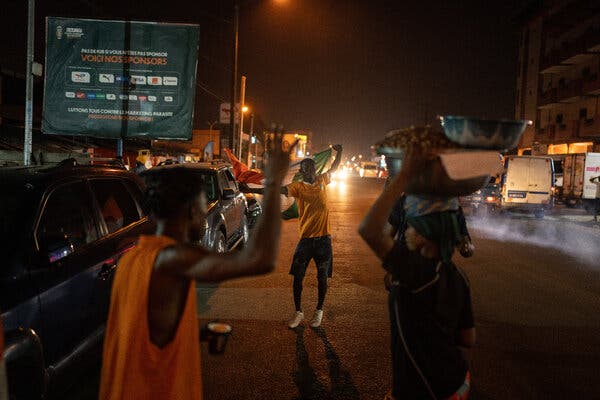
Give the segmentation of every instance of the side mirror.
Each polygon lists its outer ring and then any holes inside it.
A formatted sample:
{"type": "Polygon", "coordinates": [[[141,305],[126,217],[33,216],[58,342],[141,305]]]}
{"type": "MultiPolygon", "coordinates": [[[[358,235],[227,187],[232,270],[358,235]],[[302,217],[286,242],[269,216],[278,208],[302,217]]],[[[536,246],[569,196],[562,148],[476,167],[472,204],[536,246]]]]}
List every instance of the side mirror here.
{"type": "Polygon", "coordinates": [[[227,188],[225,189],[223,189],[223,194],[222,192],[223,198],[224,199],[231,199],[235,197],[235,192],[233,189],[227,188]]]}

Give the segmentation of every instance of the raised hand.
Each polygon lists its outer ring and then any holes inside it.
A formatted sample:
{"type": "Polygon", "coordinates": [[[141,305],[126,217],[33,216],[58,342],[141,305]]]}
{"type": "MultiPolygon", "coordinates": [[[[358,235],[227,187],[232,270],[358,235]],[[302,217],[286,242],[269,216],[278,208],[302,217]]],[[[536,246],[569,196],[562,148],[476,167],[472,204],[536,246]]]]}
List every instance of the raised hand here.
{"type": "Polygon", "coordinates": [[[267,165],[264,174],[265,175],[266,185],[273,184],[280,186],[288,171],[290,163],[290,155],[294,150],[299,140],[298,139],[289,147],[288,151],[284,151],[282,146],[283,138],[283,133],[275,133],[269,153],[267,165]]]}
{"type": "Polygon", "coordinates": [[[338,152],[342,151],[342,149],[343,149],[341,144],[336,144],[331,147],[338,152]]]}

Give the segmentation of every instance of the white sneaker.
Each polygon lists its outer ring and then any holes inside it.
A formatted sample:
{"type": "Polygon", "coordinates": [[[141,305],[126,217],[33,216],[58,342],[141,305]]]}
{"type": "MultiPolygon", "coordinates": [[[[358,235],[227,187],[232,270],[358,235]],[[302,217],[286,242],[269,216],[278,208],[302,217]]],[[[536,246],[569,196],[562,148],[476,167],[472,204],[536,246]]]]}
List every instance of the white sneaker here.
{"type": "Polygon", "coordinates": [[[323,310],[315,310],[315,312],[312,319],[311,318],[310,325],[311,327],[316,328],[320,326],[322,321],[323,314],[323,310]]]}
{"type": "Polygon", "coordinates": [[[304,315],[302,311],[296,311],[293,318],[289,320],[288,324],[289,328],[293,329],[297,327],[302,321],[304,319],[304,315]]]}

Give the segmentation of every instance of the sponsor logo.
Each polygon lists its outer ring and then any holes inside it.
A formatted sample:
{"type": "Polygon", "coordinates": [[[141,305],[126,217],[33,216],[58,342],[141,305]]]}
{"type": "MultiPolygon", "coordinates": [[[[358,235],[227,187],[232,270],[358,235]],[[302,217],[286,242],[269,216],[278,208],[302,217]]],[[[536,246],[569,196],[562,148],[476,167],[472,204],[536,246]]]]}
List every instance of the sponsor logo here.
{"type": "Polygon", "coordinates": [[[162,79],[161,77],[153,76],[148,76],[148,80],[147,80],[149,85],[162,85],[162,79]]]}
{"type": "Polygon", "coordinates": [[[106,95],[103,93],[97,93],[96,95],[96,99],[100,100],[104,100],[106,99],[106,95]]]}
{"type": "Polygon", "coordinates": [[[82,28],[74,27],[67,27],[64,33],[67,38],[70,39],[77,39],[82,37],[83,35],[83,30],[82,28]]]}
{"type": "Polygon", "coordinates": [[[174,100],[172,96],[164,96],[164,101],[167,102],[173,102],[173,100],[174,100]]]}
{"type": "Polygon", "coordinates": [[[168,86],[177,86],[178,82],[178,78],[176,77],[163,77],[163,85],[168,86]]]}
{"type": "Polygon", "coordinates": [[[109,100],[116,100],[116,95],[114,94],[109,93],[107,94],[106,95],[106,99],[109,100]]]}
{"type": "Polygon", "coordinates": [[[157,101],[157,97],[152,95],[149,95],[148,97],[148,101],[152,102],[156,102],[157,101]]]}
{"type": "Polygon", "coordinates": [[[99,82],[102,83],[114,83],[115,81],[115,76],[112,74],[100,73],[99,76],[99,82]]]}
{"type": "Polygon", "coordinates": [[[120,100],[128,100],[129,96],[128,98],[128,95],[120,94],[119,97],[120,100]]]}
{"type": "Polygon", "coordinates": [[[63,27],[59,25],[56,28],[56,38],[59,40],[61,40],[63,36],[63,27]]]}
{"type": "Polygon", "coordinates": [[[86,94],[82,92],[77,92],[76,94],[76,98],[79,99],[84,99],[86,98],[86,94]]]}
{"type": "Polygon", "coordinates": [[[138,98],[139,101],[147,101],[147,96],[143,95],[139,95],[138,98]]]}
{"type": "Polygon", "coordinates": [[[140,85],[146,85],[146,77],[144,76],[140,76],[132,75],[131,78],[132,83],[134,83],[140,85]]]}
{"type": "Polygon", "coordinates": [[[116,75],[115,78],[116,82],[123,83],[129,83],[130,81],[130,77],[128,76],[116,75]]]}
{"type": "Polygon", "coordinates": [[[72,82],[81,83],[90,83],[90,73],[82,71],[72,71],[71,74],[71,78],[72,82]]]}
{"type": "Polygon", "coordinates": [[[66,99],[67,98],[75,98],[76,96],[75,97],[75,92],[65,92],[66,99]]]}
{"type": "Polygon", "coordinates": [[[96,93],[87,93],[87,95],[86,95],[88,99],[96,99],[96,93]]]}
{"type": "Polygon", "coordinates": [[[129,95],[128,98],[131,101],[136,101],[137,99],[137,95],[129,95]]]}

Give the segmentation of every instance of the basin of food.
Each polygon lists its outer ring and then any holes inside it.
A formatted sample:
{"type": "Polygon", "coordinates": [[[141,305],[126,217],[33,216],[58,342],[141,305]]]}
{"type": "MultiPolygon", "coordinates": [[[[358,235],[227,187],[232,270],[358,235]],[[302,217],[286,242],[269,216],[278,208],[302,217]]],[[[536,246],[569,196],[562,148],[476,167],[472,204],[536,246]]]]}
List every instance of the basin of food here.
{"type": "Polygon", "coordinates": [[[407,186],[407,192],[413,194],[444,196],[463,196],[474,192],[484,186],[489,180],[492,175],[496,175],[502,169],[501,156],[497,151],[470,150],[448,139],[441,130],[427,126],[423,127],[412,127],[389,132],[383,140],[371,147],[378,154],[385,155],[389,165],[393,165],[393,171],[399,170],[406,149],[410,147],[421,153],[421,156],[425,158],[423,168],[410,181],[407,186]]]}
{"type": "Polygon", "coordinates": [[[528,120],[496,120],[449,115],[439,117],[446,137],[453,142],[461,146],[468,148],[486,149],[502,151],[509,150],[516,147],[521,137],[527,126],[533,123],[528,120]]]}

